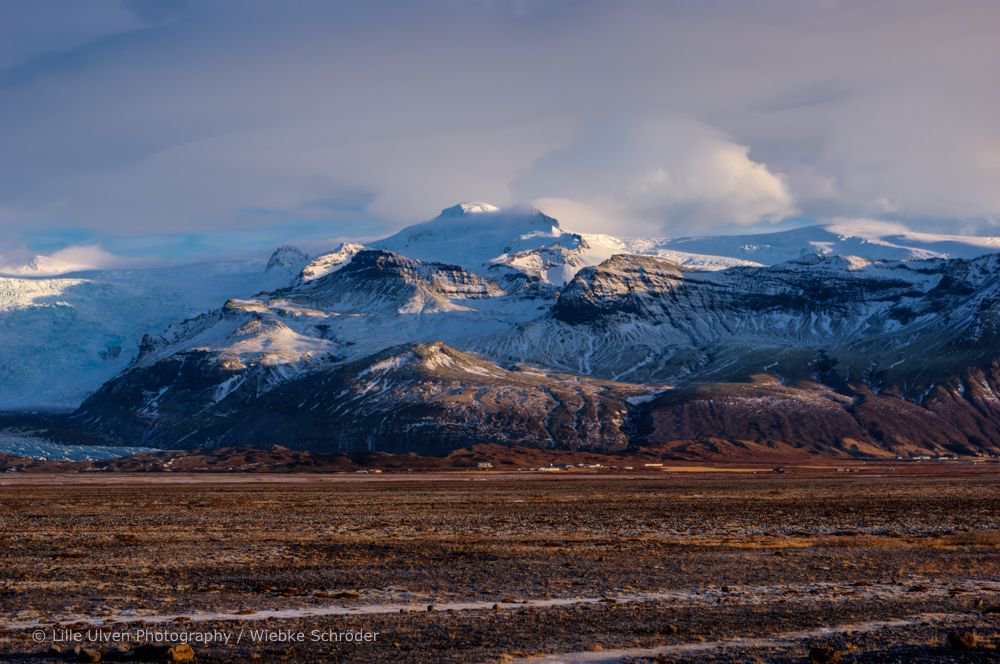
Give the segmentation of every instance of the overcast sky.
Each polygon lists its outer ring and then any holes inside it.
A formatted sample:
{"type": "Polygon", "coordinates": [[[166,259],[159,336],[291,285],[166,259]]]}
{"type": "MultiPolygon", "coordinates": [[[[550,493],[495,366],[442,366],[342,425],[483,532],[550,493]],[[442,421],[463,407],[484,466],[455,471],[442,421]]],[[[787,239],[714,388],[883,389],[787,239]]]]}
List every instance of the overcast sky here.
{"type": "Polygon", "coordinates": [[[461,0],[378,2],[218,0],[2,0],[0,15],[0,253],[95,245],[113,253],[169,257],[260,248],[279,242],[376,236],[432,215],[459,200],[537,204],[572,228],[634,236],[738,232],[856,216],[900,221],[919,229],[1000,234],[1000,3],[951,0],[734,2],[461,0]]]}

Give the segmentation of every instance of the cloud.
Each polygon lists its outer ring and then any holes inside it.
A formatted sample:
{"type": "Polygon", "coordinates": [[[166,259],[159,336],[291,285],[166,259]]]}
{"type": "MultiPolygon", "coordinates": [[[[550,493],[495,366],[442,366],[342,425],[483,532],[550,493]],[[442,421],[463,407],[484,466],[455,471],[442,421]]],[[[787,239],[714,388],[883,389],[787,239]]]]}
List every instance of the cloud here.
{"type": "Polygon", "coordinates": [[[148,264],[148,260],[118,256],[107,251],[98,245],[74,245],[49,254],[34,254],[22,247],[0,254],[0,274],[38,276],[52,276],[84,270],[133,267],[148,264]]]}
{"type": "Polygon", "coordinates": [[[74,0],[31,0],[8,2],[0,12],[0,71],[19,65],[33,58],[53,53],[65,53],[112,36],[140,28],[142,24],[117,0],[89,0],[85,4],[74,0]]]}
{"type": "Polygon", "coordinates": [[[97,245],[80,245],[66,248],[53,253],[50,257],[55,261],[94,268],[120,267],[129,262],[125,259],[114,255],[97,245]]]}
{"type": "Polygon", "coordinates": [[[662,233],[748,228],[796,212],[810,218],[897,216],[913,226],[976,229],[1000,217],[1000,126],[993,117],[1000,104],[995,37],[1000,30],[1000,4],[975,0],[941,3],[902,0],[744,3],[467,2],[361,3],[239,1],[95,3],[82,12],[75,2],[0,4],[0,231],[17,239],[43,228],[82,228],[104,238],[239,233],[278,237],[283,224],[328,224],[330,237],[391,230],[459,200],[484,199],[503,204],[539,200],[564,206],[599,230],[662,233]],[[359,209],[330,209],[313,202],[347,198],[364,202],[359,209]]]}
{"type": "Polygon", "coordinates": [[[734,143],[717,130],[696,121],[662,119],[607,128],[586,128],[575,143],[546,154],[515,180],[514,191],[551,208],[571,201],[592,209],[596,218],[602,217],[622,232],[656,229],[704,229],[780,220],[797,212],[783,176],[770,171],[766,165],[751,160],[748,147],[734,143]]]}

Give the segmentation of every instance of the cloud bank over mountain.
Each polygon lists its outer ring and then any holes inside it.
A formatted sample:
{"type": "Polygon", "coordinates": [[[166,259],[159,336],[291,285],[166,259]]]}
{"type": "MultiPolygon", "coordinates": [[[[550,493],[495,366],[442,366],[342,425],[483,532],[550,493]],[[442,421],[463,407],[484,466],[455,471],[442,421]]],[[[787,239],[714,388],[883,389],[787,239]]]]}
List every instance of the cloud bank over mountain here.
{"type": "MultiPolygon", "coordinates": [[[[200,246],[218,246],[226,236],[267,245],[293,230],[303,237],[376,236],[435,213],[442,200],[483,199],[503,204],[543,202],[556,216],[579,215],[575,227],[626,234],[675,235],[765,227],[792,215],[813,219],[870,217],[937,231],[987,232],[1000,218],[1000,128],[992,117],[1000,99],[994,76],[1000,62],[993,40],[1000,29],[1000,7],[991,2],[790,2],[738,3],[448,2],[335,4],[324,2],[94,2],[82,13],[72,2],[7,2],[0,13],[0,225],[22,245],[34,246],[45,229],[84,229],[105,246],[104,238],[183,237],[200,246]]],[[[180,252],[180,243],[163,240],[143,250],[180,252]]]]}
{"type": "Polygon", "coordinates": [[[766,165],[751,159],[748,146],[736,144],[721,132],[698,122],[659,119],[617,128],[583,133],[578,141],[545,155],[515,180],[514,188],[557,216],[589,219],[590,230],[606,230],[601,226],[610,222],[629,229],[645,224],[651,232],[661,229],[665,219],[673,226],[701,229],[781,220],[797,212],[784,175],[771,172],[766,165]]]}

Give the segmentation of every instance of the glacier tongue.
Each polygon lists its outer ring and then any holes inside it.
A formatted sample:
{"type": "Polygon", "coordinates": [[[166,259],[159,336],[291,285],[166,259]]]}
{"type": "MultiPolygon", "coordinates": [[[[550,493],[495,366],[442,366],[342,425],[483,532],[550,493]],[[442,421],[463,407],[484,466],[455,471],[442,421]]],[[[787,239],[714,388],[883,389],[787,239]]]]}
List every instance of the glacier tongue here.
{"type": "Polygon", "coordinates": [[[215,307],[232,296],[247,296],[287,285],[296,272],[276,268],[266,273],[264,260],[240,259],[162,268],[119,270],[93,270],[52,278],[0,277],[0,410],[47,410],[75,408],[93,390],[128,366],[146,333],[161,331],[169,325],[215,307]]]}
{"type": "Polygon", "coordinates": [[[67,461],[96,460],[111,459],[138,454],[160,451],[156,448],[142,447],[128,447],[55,443],[30,430],[14,429],[0,429],[0,453],[19,457],[37,459],[67,461]]]}

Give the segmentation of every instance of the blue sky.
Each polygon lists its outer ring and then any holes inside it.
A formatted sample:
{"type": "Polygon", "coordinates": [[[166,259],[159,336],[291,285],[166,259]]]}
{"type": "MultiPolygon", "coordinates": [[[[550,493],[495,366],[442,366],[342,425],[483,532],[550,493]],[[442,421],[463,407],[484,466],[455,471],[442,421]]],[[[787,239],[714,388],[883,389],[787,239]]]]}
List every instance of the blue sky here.
{"type": "Polygon", "coordinates": [[[94,245],[111,254],[166,259],[261,250],[283,241],[319,246],[344,238],[377,236],[426,217],[458,200],[537,204],[575,229],[633,235],[668,235],[735,232],[854,217],[900,220],[917,229],[993,233],[1000,215],[999,49],[1000,5],[994,2],[905,0],[786,2],[521,0],[366,2],[223,0],[4,0],[0,13],[0,256],[94,245]]]}

